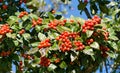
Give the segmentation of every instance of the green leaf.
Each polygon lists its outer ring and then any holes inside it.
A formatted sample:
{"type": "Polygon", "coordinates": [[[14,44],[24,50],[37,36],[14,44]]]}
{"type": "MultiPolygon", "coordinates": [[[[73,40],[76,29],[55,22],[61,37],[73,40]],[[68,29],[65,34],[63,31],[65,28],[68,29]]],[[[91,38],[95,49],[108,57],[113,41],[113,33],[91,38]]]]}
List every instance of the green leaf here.
{"type": "Polygon", "coordinates": [[[31,37],[32,36],[28,33],[25,33],[21,35],[25,38],[24,39],[28,41],[31,37]]]}
{"type": "Polygon", "coordinates": [[[40,63],[40,58],[35,57],[34,61],[33,59],[31,66],[32,64],[32,67],[34,67],[40,63]]]}
{"type": "Polygon", "coordinates": [[[88,55],[94,55],[93,49],[90,47],[88,46],[87,45],[83,51],[83,53],[84,53],[88,55]]]}
{"type": "Polygon", "coordinates": [[[108,42],[112,48],[115,48],[113,49],[118,50],[118,45],[114,42],[108,41],[108,42]]]}
{"type": "Polygon", "coordinates": [[[7,23],[11,25],[16,22],[18,22],[19,18],[16,16],[10,16],[8,20],[7,19],[7,23]]]}
{"type": "Polygon", "coordinates": [[[88,30],[87,30],[86,34],[88,38],[91,37],[94,31],[88,30]]]}
{"type": "Polygon", "coordinates": [[[23,17],[22,16],[22,20],[25,21],[30,17],[26,15],[23,17]]]}
{"type": "Polygon", "coordinates": [[[31,43],[32,47],[37,47],[39,44],[39,42],[33,42],[35,43],[31,43]]]}
{"type": "Polygon", "coordinates": [[[116,36],[113,35],[112,37],[112,35],[108,37],[109,39],[114,40],[114,41],[119,40],[116,36]]]}
{"type": "Polygon", "coordinates": [[[43,41],[44,40],[46,39],[46,36],[40,32],[39,31],[38,36],[39,40],[43,41]]]}
{"type": "Polygon", "coordinates": [[[72,32],[70,31],[73,31],[68,28],[64,26],[57,26],[57,30],[61,33],[65,31],[72,32]]]}
{"type": "Polygon", "coordinates": [[[99,49],[99,44],[96,42],[94,42],[89,46],[95,49],[99,49]]]}
{"type": "Polygon", "coordinates": [[[71,62],[72,62],[77,59],[77,55],[76,55],[72,53],[70,55],[71,62]]]}
{"type": "Polygon", "coordinates": [[[32,54],[36,53],[39,49],[40,48],[34,48],[30,49],[27,53],[28,54],[32,54]]]}
{"type": "Polygon", "coordinates": [[[107,6],[104,4],[99,4],[99,6],[100,10],[104,13],[107,13],[108,15],[109,10],[107,6]]]}
{"type": "Polygon", "coordinates": [[[82,2],[83,1],[80,1],[78,6],[78,10],[84,10],[84,8],[85,8],[87,4],[82,2]]]}
{"type": "Polygon", "coordinates": [[[53,64],[50,64],[48,68],[48,71],[52,71],[57,68],[57,66],[53,64]]]}
{"type": "Polygon", "coordinates": [[[117,55],[113,52],[106,52],[110,57],[115,58],[116,56],[114,55],[117,55]]]}
{"type": "Polygon", "coordinates": [[[111,36],[116,35],[116,34],[113,28],[108,28],[108,32],[110,32],[109,35],[111,36]]]}
{"type": "Polygon", "coordinates": [[[14,41],[13,41],[16,47],[17,46],[19,45],[19,42],[16,40],[14,41]]]}
{"type": "Polygon", "coordinates": [[[29,14],[29,18],[30,17],[33,19],[38,19],[38,16],[34,14],[30,13],[32,14],[29,14]]]}
{"type": "Polygon", "coordinates": [[[12,57],[13,60],[17,61],[21,60],[20,59],[19,55],[15,54],[13,54],[12,57]]]}
{"type": "Polygon", "coordinates": [[[16,38],[16,34],[7,33],[6,36],[10,38],[15,39],[16,38]]]}
{"type": "Polygon", "coordinates": [[[36,27],[35,25],[35,30],[38,32],[40,32],[41,28],[41,26],[37,25],[36,27]]]}
{"type": "Polygon", "coordinates": [[[49,19],[51,20],[55,19],[54,15],[52,13],[48,12],[49,19]]]}
{"type": "Polygon", "coordinates": [[[53,50],[58,50],[58,48],[59,48],[57,43],[55,41],[54,44],[48,49],[53,50]]]}
{"type": "Polygon", "coordinates": [[[67,64],[63,61],[62,61],[59,66],[61,67],[59,68],[63,68],[63,69],[67,67],[67,64]]]}

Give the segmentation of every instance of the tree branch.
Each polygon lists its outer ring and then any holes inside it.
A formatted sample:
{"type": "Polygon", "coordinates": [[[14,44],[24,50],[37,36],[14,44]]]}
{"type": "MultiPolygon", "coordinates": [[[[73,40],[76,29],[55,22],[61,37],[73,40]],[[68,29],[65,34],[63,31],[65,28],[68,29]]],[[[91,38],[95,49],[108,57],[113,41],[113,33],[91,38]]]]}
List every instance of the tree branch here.
{"type": "Polygon", "coordinates": [[[91,18],[91,16],[87,8],[85,7],[84,11],[88,18],[91,18]]]}
{"type": "Polygon", "coordinates": [[[106,72],[107,73],[108,73],[108,69],[107,66],[106,61],[104,61],[106,72]]]}

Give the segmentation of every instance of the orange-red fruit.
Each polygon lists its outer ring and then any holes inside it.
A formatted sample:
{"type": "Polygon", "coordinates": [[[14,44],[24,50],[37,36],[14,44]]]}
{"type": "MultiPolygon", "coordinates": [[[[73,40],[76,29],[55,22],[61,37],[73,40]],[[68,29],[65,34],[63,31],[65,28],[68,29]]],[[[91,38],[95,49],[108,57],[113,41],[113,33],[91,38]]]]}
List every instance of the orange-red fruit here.
{"type": "Polygon", "coordinates": [[[21,36],[24,32],[25,34],[25,30],[23,29],[19,31],[19,33],[21,36]]]}
{"type": "Polygon", "coordinates": [[[83,50],[85,47],[82,42],[78,41],[74,41],[75,46],[77,47],[76,50],[77,50],[80,51],[78,50],[83,50]]]}
{"type": "Polygon", "coordinates": [[[2,0],[0,0],[0,3],[4,1],[2,0]]]}
{"type": "Polygon", "coordinates": [[[48,58],[44,56],[45,57],[41,57],[40,60],[40,65],[46,67],[48,67],[50,64],[51,63],[49,58],[48,58]]]}
{"type": "Polygon", "coordinates": [[[50,39],[46,39],[46,40],[40,42],[38,46],[39,49],[49,47],[51,46],[50,39]]]}
{"type": "Polygon", "coordinates": [[[54,10],[52,10],[52,14],[55,14],[56,11],[54,10]]]}
{"type": "Polygon", "coordinates": [[[3,5],[2,7],[4,10],[8,9],[8,6],[7,5],[3,5]]]}
{"type": "Polygon", "coordinates": [[[55,61],[55,63],[59,63],[60,62],[60,58],[57,58],[55,61]]]}
{"type": "Polygon", "coordinates": [[[21,60],[19,63],[20,67],[23,63],[21,60]]]}

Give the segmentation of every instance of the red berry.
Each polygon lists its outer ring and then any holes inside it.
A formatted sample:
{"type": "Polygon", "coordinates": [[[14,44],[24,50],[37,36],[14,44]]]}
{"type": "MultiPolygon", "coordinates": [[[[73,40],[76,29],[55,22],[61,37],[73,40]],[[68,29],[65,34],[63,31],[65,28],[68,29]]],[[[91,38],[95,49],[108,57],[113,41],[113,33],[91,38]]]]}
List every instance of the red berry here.
{"type": "Polygon", "coordinates": [[[7,5],[3,5],[2,7],[5,11],[8,7],[7,5]]]}

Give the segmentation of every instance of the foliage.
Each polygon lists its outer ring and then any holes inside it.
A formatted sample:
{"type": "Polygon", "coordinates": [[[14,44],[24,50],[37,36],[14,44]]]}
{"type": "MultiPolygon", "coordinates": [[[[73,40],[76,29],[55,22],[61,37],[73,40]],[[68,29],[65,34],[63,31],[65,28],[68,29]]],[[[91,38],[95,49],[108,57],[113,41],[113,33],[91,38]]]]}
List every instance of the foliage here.
{"type": "MultiPolygon", "coordinates": [[[[107,14],[108,15],[113,13],[112,18],[108,18],[104,17],[104,13],[102,16],[101,14],[102,19],[95,15],[91,19],[85,20],[81,18],[71,16],[71,18],[66,19],[61,15],[55,12],[55,11],[39,13],[37,11],[38,7],[42,5],[36,2],[36,0],[25,0],[15,1],[17,0],[10,1],[8,0],[4,1],[0,0],[0,10],[1,10],[0,14],[1,20],[0,18],[1,23],[0,28],[0,71],[3,72],[10,72],[12,67],[12,64],[14,64],[16,68],[16,73],[32,73],[30,72],[37,73],[65,73],[63,72],[69,73],[73,72],[77,73],[81,73],[94,72],[103,66],[104,63],[106,66],[106,61],[109,59],[113,61],[114,61],[113,67],[113,72],[117,71],[115,69],[119,67],[120,58],[119,54],[120,50],[119,51],[120,45],[119,47],[120,42],[118,36],[117,37],[115,32],[119,30],[114,30],[115,26],[112,24],[119,23],[119,17],[117,20],[115,15],[119,13],[119,10],[116,11],[112,13],[111,12],[105,10],[109,10],[109,7],[105,6],[108,4],[113,5],[108,1],[100,1],[98,0],[90,1],[91,10],[93,15],[97,13],[98,9],[96,8],[96,4],[97,2],[101,11],[102,12],[107,14]],[[26,3],[26,7],[27,7],[31,10],[30,11],[26,11],[27,8],[23,8],[22,9],[20,5],[24,4],[26,3]],[[13,12],[11,13],[9,11],[9,10],[13,12]],[[12,11],[12,9],[16,10],[12,11]],[[4,4],[7,3],[9,4],[4,4]],[[36,5],[33,4],[35,3],[36,5]]],[[[88,2],[87,0],[83,2],[84,1],[79,0],[79,2],[78,9],[82,11],[85,9],[88,2]]],[[[118,6],[111,8],[111,10],[115,10],[118,6]]],[[[40,0],[43,2],[43,7],[44,5],[44,1],[40,0]]],[[[67,1],[62,0],[63,3],[67,1]]]]}

